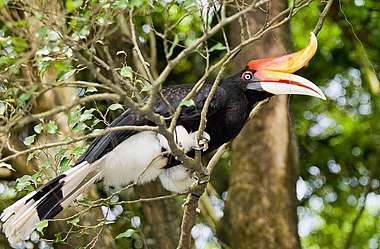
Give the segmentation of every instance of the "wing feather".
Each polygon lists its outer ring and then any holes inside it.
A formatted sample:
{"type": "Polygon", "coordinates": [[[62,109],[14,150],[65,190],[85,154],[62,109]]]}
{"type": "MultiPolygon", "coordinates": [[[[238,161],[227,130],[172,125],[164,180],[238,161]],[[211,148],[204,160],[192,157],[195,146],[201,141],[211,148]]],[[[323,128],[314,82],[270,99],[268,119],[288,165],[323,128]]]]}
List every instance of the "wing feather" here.
{"type": "MultiPolygon", "coordinates": [[[[114,131],[96,138],[90,145],[81,157],[77,160],[76,165],[84,161],[91,163],[99,159],[112,150],[118,145],[139,131],[131,130],[124,130],[122,131],[114,131]]],[[[169,118],[175,111],[194,86],[193,84],[186,84],[184,85],[178,85],[162,89],[159,94],[155,106],[154,111],[163,116],[169,118]]],[[[178,121],[178,125],[182,125],[189,130],[197,130],[199,123],[202,109],[211,89],[212,85],[204,85],[192,99],[195,105],[190,106],[185,106],[182,111],[178,121]]],[[[129,126],[155,125],[144,117],[136,117],[136,116],[131,109],[128,109],[123,113],[110,124],[108,127],[129,126]]],[[[226,94],[224,88],[218,87],[213,97],[208,110],[208,118],[219,110],[225,107],[226,103],[226,94]]]]}

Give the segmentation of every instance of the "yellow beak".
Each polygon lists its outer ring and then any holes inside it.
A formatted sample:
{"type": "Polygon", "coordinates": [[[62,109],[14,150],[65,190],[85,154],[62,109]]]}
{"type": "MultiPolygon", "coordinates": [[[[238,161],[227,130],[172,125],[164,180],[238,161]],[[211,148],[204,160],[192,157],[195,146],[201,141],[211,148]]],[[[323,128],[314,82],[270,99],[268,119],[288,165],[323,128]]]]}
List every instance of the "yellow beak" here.
{"type": "MultiPolygon", "coordinates": [[[[312,82],[300,76],[291,74],[306,65],[311,60],[317,49],[317,40],[314,33],[310,33],[310,40],[306,47],[299,51],[287,55],[270,58],[249,61],[246,67],[255,72],[254,76],[260,80],[260,85],[263,90],[275,94],[293,94],[308,95],[320,98],[325,100],[326,98],[322,91],[312,82]]],[[[254,89],[253,82],[247,85],[247,89],[254,89]]]]}

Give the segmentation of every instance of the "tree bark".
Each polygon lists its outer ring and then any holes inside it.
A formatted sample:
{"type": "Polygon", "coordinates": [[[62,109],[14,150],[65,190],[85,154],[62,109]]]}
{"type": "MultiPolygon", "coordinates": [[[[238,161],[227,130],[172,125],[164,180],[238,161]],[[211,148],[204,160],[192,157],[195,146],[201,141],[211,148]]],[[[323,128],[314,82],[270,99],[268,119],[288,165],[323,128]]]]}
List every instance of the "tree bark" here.
{"type": "MultiPolygon", "coordinates": [[[[296,140],[290,125],[288,96],[277,96],[272,98],[259,114],[247,124],[241,133],[235,140],[233,144],[232,165],[232,171],[224,215],[218,227],[219,238],[233,248],[301,248],[297,231],[297,218],[296,211],[297,203],[295,191],[298,169],[298,161],[296,140]]],[[[270,57],[291,52],[290,40],[290,32],[288,26],[282,26],[268,34],[259,41],[245,48],[234,61],[235,72],[251,59],[270,57]]],[[[266,13],[257,13],[249,17],[249,24],[252,33],[262,26],[266,17],[266,13]]],[[[270,1],[269,10],[270,17],[275,15],[287,7],[287,1],[270,1]]],[[[232,29],[229,35],[231,40],[235,45],[240,42],[238,30],[232,29]]]]}

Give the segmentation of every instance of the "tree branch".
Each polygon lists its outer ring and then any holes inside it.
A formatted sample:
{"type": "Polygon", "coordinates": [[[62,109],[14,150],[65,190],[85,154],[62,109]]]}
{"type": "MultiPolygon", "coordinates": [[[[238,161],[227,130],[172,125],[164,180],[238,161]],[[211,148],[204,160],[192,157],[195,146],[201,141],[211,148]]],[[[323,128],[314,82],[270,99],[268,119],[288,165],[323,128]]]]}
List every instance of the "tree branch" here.
{"type": "MultiPolygon", "coordinates": [[[[181,229],[181,233],[179,243],[177,249],[191,249],[191,230],[196,223],[197,218],[199,214],[198,203],[200,198],[203,194],[207,186],[207,182],[202,182],[191,189],[186,201],[184,213],[182,221],[181,229]]],[[[211,175],[218,162],[225,152],[229,149],[231,142],[223,144],[211,159],[208,164],[207,168],[211,175]]],[[[255,107],[254,107],[250,115],[250,119],[254,117],[270,99],[259,102],[255,107]]]]}
{"type": "Polygon", "coordinates": [[[16,118],[9,123],[5,126],[0,127],[0,133],[7,133],[11,130],[26,126],[28,124],[41,118],[47,117],[62,112],[66,111],[78,105],[82,105],[90,101],[101,100],[115,100],[119,101],[121,96],[117,94],[105,93],[100,94],[96,94],[80,98],[68,104],[64,105],[58,106],[50,110],[40,113],[35,114],[31,114],[27,116],[20,116],[16,118]]]}
{"type": "Polygon", "coordinates": [[[322,28],[323,26],[324,21],[328,14],[330,10],[334,0],[328,0],[325,7],[320,15],[319,19],[313,31],[313,32],[316,36],[322,28]]]}
{"type": "Polygon", "coordinates": [[[109,127],[107,128],[103,131],[99,133],[93,134],[89,134],[84,136],[73,138],[72,137],[70,141],[60,142],[56,142],[33,147],[22,151],[16,151],[16,153],[6,157],[0,159],[0,163],[5,162],[18,157],[19,156],[30,153],[34,151],[49,148],[65,145],[67,145],[80,141],[98,137],[114,131],[132,130],[137,131],[158,131],[158,128],[153,126],[118,126],[116,127],[109,127]]]}

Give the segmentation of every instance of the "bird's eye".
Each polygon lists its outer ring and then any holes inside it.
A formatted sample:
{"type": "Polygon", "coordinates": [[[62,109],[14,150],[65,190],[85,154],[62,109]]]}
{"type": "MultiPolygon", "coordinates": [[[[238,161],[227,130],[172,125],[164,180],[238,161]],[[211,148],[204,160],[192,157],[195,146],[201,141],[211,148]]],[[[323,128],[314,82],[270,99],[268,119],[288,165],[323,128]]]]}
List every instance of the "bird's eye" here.
{"type": "Polygon", "coordinates": [[[243,73],[241,77],[243,81],[244,80],[251,80],[253,77],[253,73],[251,71],[247,71],[243,73]]]}

